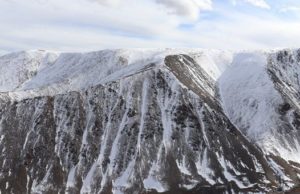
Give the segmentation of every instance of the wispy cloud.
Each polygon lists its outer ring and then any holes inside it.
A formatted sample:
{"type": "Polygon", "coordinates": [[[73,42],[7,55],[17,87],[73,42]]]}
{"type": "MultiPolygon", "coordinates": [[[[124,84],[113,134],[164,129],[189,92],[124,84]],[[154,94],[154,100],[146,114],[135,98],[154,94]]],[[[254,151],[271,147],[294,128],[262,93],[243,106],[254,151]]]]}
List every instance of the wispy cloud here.
{"type": "MultiPolygon", "coordinates": [[[[37,0],[15,1],[0,0],[0,52],[29,49],[45,49],[69,51],[81,51],[96,50],[105,48],[136,47],[195,47],[229,49],[251,49],[281,47],[300,47],[300,41],[298,37],[300,33],[299,18],[290,16],[287,21],[283,15],[273,10],[251,8],[245,0],[238,0],[238,6],[232,6],[230,0],[226,1],[191,1],[185,4],[186,0],[149,0],[105,0],[37,0]]],[[[272,4],[276,9],[281,6],[272,4]]]]}
{"type": "MultiPolygon", "coordinates": [[[[156,3],[163,6],[161,6],[167,13],[185,17],[188,19],[195,20],[199,18],[199,14],[201,11],[208,10],[212,10],[212,0],[149,0],[156,3]]],[[[123,1],[123,5],[125,5],[131,4],[135,1],[128,0],[124,1],[118,0],[88,0],[91,1],[97,2],[99,3],[106,6],[121,6],[121,5],[123,1]]]]}
{"type": "Polygon", "coordinates": [[[234,5],[238,4],[236,3],[239,2],[243,2],[248,3],[254,6],[265,9],[269,9],[272,7],[264,0],[231,0],[234,5]]]}
{"type": "Polygon", "coordinates": [[[266,1],[262,0],[244,0],[247,2],[253,5],[261,8],[270,9],[271,7],[270,6],[266,1]]]}
{"type": "Polygon", "coordinates": [[[300,6],[296,6],[290,5],[289,6],[285,6],[283,7],[279,10],[281,13],[292,12],[296,12],[300,11],[300,6]]]}
{"type": "Polygon", "coordinates": [[[88,0],[91,1],[97,2],[103,5],[110,6],[116,6],[120,4],[122,2],[119,0],[88,0]]]}
{"type": "Polygon", "coordinates": [[[156,2],[165,6],[166,8],[170,13],[188,17],[188,18],[196,20],[199,16],[199,13],[203,10],[211,10],[212,8],[212,1],[210,0],[156,0],[156,2]]]}

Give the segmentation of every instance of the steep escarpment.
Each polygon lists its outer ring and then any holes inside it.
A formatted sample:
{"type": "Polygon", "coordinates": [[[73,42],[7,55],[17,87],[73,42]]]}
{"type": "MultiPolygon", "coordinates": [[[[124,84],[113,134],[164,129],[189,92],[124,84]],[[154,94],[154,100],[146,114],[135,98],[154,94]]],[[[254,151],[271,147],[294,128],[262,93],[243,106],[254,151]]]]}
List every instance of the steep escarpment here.
{"type": "Polygon", "coordinates": [[[274,51],[270,52],[242,53],[237,54],[231,66],[222,75],[219,81],[225,110],[231,121],[253,142],[263,149],[266,155],[270,157],[270,165],[274,167],[276,172],[284,181],[288,186],[293,182],[299,183],[299,169],[293,165],[293,162],[299,163],[299,120],[299,116],[298,96],[299,90],[297,69],[299,65],[297,59],[298,51],[284,50],[282,51],[274,51]]]}
{"type": "MultiPolygon", "coordinates": [[[[35,75],[29,78],[13,91],[3,91],[0,95],[0,167],[0,191],[4,193],[115,193],[227,193],[268,192],[279,187],[281,177],[285,180],[284,186],[288,188],[298,183],[299,167],[296,160],[292,163],[274,152],[267,152],[262,145],[261,149],[251,135],[237,122],[223,103],[227,98],[219,95],[218,76],[224,75],[225,65],[232,58],[222,52],[205,52],[201,50],[156,50],[154,51],[103,51],[85,54],[66,54],[57,56],[56,60],[49,63],[39,63],[39,67],[35,75]],[[209,68],[205,66],[207,58],[211,59],[209,68]],[[224,59],[221,66],[217,65],[220,59],[224,59]]],[[[233,61],[242,61],[235,57],[233,61]]]]}
{"type": "Polygon", "coordinates": [[[283,144],[297,158],[300,154],[300,105],[299,103],[300,97],[299,93],[300,89],[299,75],[300,65],[300,50],[284,50],[272,54],[269,58],[268,66],[268,70],[269,74],[275,85],[275,87],[280,94],[284,102],[278,106],[278,112],[281,116],[281,123],[279,131],[281,135],[283,144]]]}

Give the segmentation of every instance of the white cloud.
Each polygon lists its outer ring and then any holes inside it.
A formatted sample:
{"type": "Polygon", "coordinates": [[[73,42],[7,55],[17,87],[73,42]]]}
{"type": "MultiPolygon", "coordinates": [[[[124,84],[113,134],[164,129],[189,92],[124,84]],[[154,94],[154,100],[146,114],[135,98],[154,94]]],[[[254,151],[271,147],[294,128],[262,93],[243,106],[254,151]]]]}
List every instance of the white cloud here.
{"type": "MultiPolygon", "coordinates": [[[[105,6],[84,0],[49,0],[42,3],[35,0],[31,0],[16,2],[0,1],[0,49],[7,50],[21,50],[25,49],[38,48],[73,51],[84,50],[95,50],[107,48],[134,47],[164,47],[169,44],[161,38],[168,35],[172,31],[172,35],[177,33],[176,27],[181,23],[181,19],[177,16],[169,15],[163,10],[157,9],[157,4],[153,1],[130,0],[133,3],[128,6],[113,7],[105,6]]],[[[174,41],[171,46],[178,46],[181,44],[174,41]]]]}
{"type": "MultiPolygon", "coordinates": [[[[190,16],[180,13],[169,14],[166,10],[173,8],[164,4],[159,4],[154,0],[118,0],[111,6],[103,2],[97,3],[93,0],[46,0],[6,1],[0,0],[0,54],[9,51],[29,49],[46,49],[68,51],[81,51],[96,50],[108,48],[164,47],[193,47],[227,49],[251,49],[281,47],[300,47],[300,41],[298,37],[300,33],[299,19],[293,18],[288,20],[280,19],[280,15],[272,15],[274,12],[262,12],[244,13],[235,7],[214,3],[214,11],[205,13],[205,17],[201,17],[185,25],[187,21],[185,18],[190,16]],[[254,29],[253,26],[260,26],[254,29]]],[[[194,1],[198,10],[196,14],[211,7],[210,1],[194,1]]]]}
{"type": "Polygon", "coordinates": [[[211,10],[212,8],[212,1],[210,0],[156,0],[156,2],[165,6],[170,12],[170,13],[175,14],[182,16],[185,16],[191,19],[198,19],[200,11],[205,10],[211,10]]]}
{"type": "MultiPolygon", "coordinates": [[[[272,7],[264,0],[242,0],[245,2],[257,7],[265,9],[269,9],[272,7]]],[[[238,4],[237,3],[237,1],[242,1],[240,0],[231,0],[234,5],[238,4]]]]}
{"type": "MultiPolygon", "coordinates": [[[[157,3],[163,6],[167,13],[168,13],[180,16],[186,17],[187,19],[196,20],[199,18],[199,14],[201,11],[208,10],[212,10],[212,0],[150,0],[157,3]]],[[[126,3],[125,5],[125,1],[117,0],[88,0],[91,1],[97,2],[99,3],[106,6],[118,6],[122,4],[125,6],[131,5],[134,1],[126,0],[127,5],[126,3]]]]}
{"type": "Polygon", "coordinates": [[[89,0],[92,1],[97,2],[103,5],[108,6],[117,6],[122,2],[119,0],[89,0]]]}
{"type": "MultiPolygon", "coordinates": [[[[203,38],[202,43],[208,48],[219,48],[243,50],[256,49],[288,48],[295,48],[300,47],[300,39],[297,38],[298,34],[300,34],[300,23],[297,21],[288,21],[275,17],[265,17],[263,21],[260,16],[250,16],[242,13],[234,14],[234,19],[230,19],[225,21],[221,21],[211,22],[206,21],[201,22],[197,25],[197,29],[195,33],[200,34],[203,38]],[[253,28],[253,26],[259,26],[259,28],[253,28]]],[[[190,36],[191,39],[196,39],[196,34],[195,37],[190,36]]]]}
{"type": "Polygon", "coordinates": [[[247,2],[253,5],[261,8],[270,9],[270,6],[266,1],[262,0],[244,0],[247,2]]]}
{"type": "Polygon", "coordinates": [[[278,11],[282,13],[291,12],[296,12],[300,11],[300,6],[286,6],[282,8],[278,11]]]}
{"type": "Polygon", "coordinates": [[[4,55],[8,52],[7,51],[3,50],[0,50],[0,56],[4,55]]]}

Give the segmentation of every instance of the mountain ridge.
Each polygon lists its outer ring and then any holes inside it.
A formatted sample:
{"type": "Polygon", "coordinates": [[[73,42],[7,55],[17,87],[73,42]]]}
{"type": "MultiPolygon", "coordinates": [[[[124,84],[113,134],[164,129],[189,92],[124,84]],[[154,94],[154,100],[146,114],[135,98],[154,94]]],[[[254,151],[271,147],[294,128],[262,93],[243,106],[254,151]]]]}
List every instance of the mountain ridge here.
{"type": "MultiPolygon", "coordinates": [[[[277,53],[233,53],[222,51],[209,51],[193,49],[185,51],[173,49],[155,50],[149,51],[112,51],[103,51],[85,54],[64,54],[58,63],[56,58],[54,64],[42,65],[44,72],[35,75],[21,87],[37,86],[46,86],[44,92],[38,87],[32,92],[18,90],[1,95],[0,128],[0,147],[4,150],[0,163],[2,167],[0,182],[0,190],[4,192],[17,192],[26,190],[35,193],[51,192],[86,193],[144,193],[171,191],[176,192],[205,192],[208,184],[211,188],[210,192],[221,193],[268,192],[279,187],[288,189],[299,183],[299,162],[297,157],[287,158],[286,153],[298,154],[291,143],[299,141],[296,112],[298,107],[290,103],[280,107],[286,100],[282,98],[283,83],[290,83],[295,88],[298,82],[296,77],[292,80],[286,80],[284,67],[289,66],[292,73],[298,65],[297,60],[288,60],[296,56],[297,50],[278,51],[277,53]],[[276,123],[279,127],[267,134],[274,146],[266,147],[258,142],[255,136],[246,132],[252,127],[259,133],[268,129],[260,119],[251,124],[250,119],[265,116],[267,122],[273,123],[273,119],[268,119],[268,112],[260,113],[267,104],[270,95],[273,99],[275,94],[280,101],[274,101],[269,112],[278,117],[276,123]],[[257,89],[267,92],[258,100],[257,89]],[[12,181],[18,179],[23,185],[14,185],[12,181]],[[244,122],[237,117],[243,117],[249,124],[248,129],[244,122]],[[121,79],[106,79],[111,75],[121,79]],[[253,102],[267,102],[265,106],[253,102]],[[282,130],[294,132],[285,135],[282,130]],[[266,91],[263,86],[267,86],[272,93],[266,91]],[[64,81],[55,81],[57,76],[64,81]],[[87,81],[76,75],[83,75],[87,81]],[[244,117],[247,112],[251,117],[244,117]],[[109,72],[104,67],[110,67],[109,72]],[[255,64],[262,68],[257,69],[255,64]]],[[[297,90],[283,90],[290,95],[289,99],[297,99],[297,90]]],[[[0,69],[2,64],[0,56],[0,69]]]]}

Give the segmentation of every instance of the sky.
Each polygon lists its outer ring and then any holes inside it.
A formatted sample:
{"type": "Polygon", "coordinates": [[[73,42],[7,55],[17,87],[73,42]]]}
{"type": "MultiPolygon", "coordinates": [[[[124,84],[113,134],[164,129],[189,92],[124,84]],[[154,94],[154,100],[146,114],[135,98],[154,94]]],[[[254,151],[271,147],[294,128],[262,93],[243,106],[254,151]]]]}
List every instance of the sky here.
{"type": "Polygon", "coordinates": [[[168,48],[172,47],[181,48],[198,48],[239,50],[250,49],[289,48],[300,48],[300,0],[294,0],[0,0],[0,54],[22,50],[41,49],[71,52],[82,52],[95,50],[121,48],[168,48]]]}

